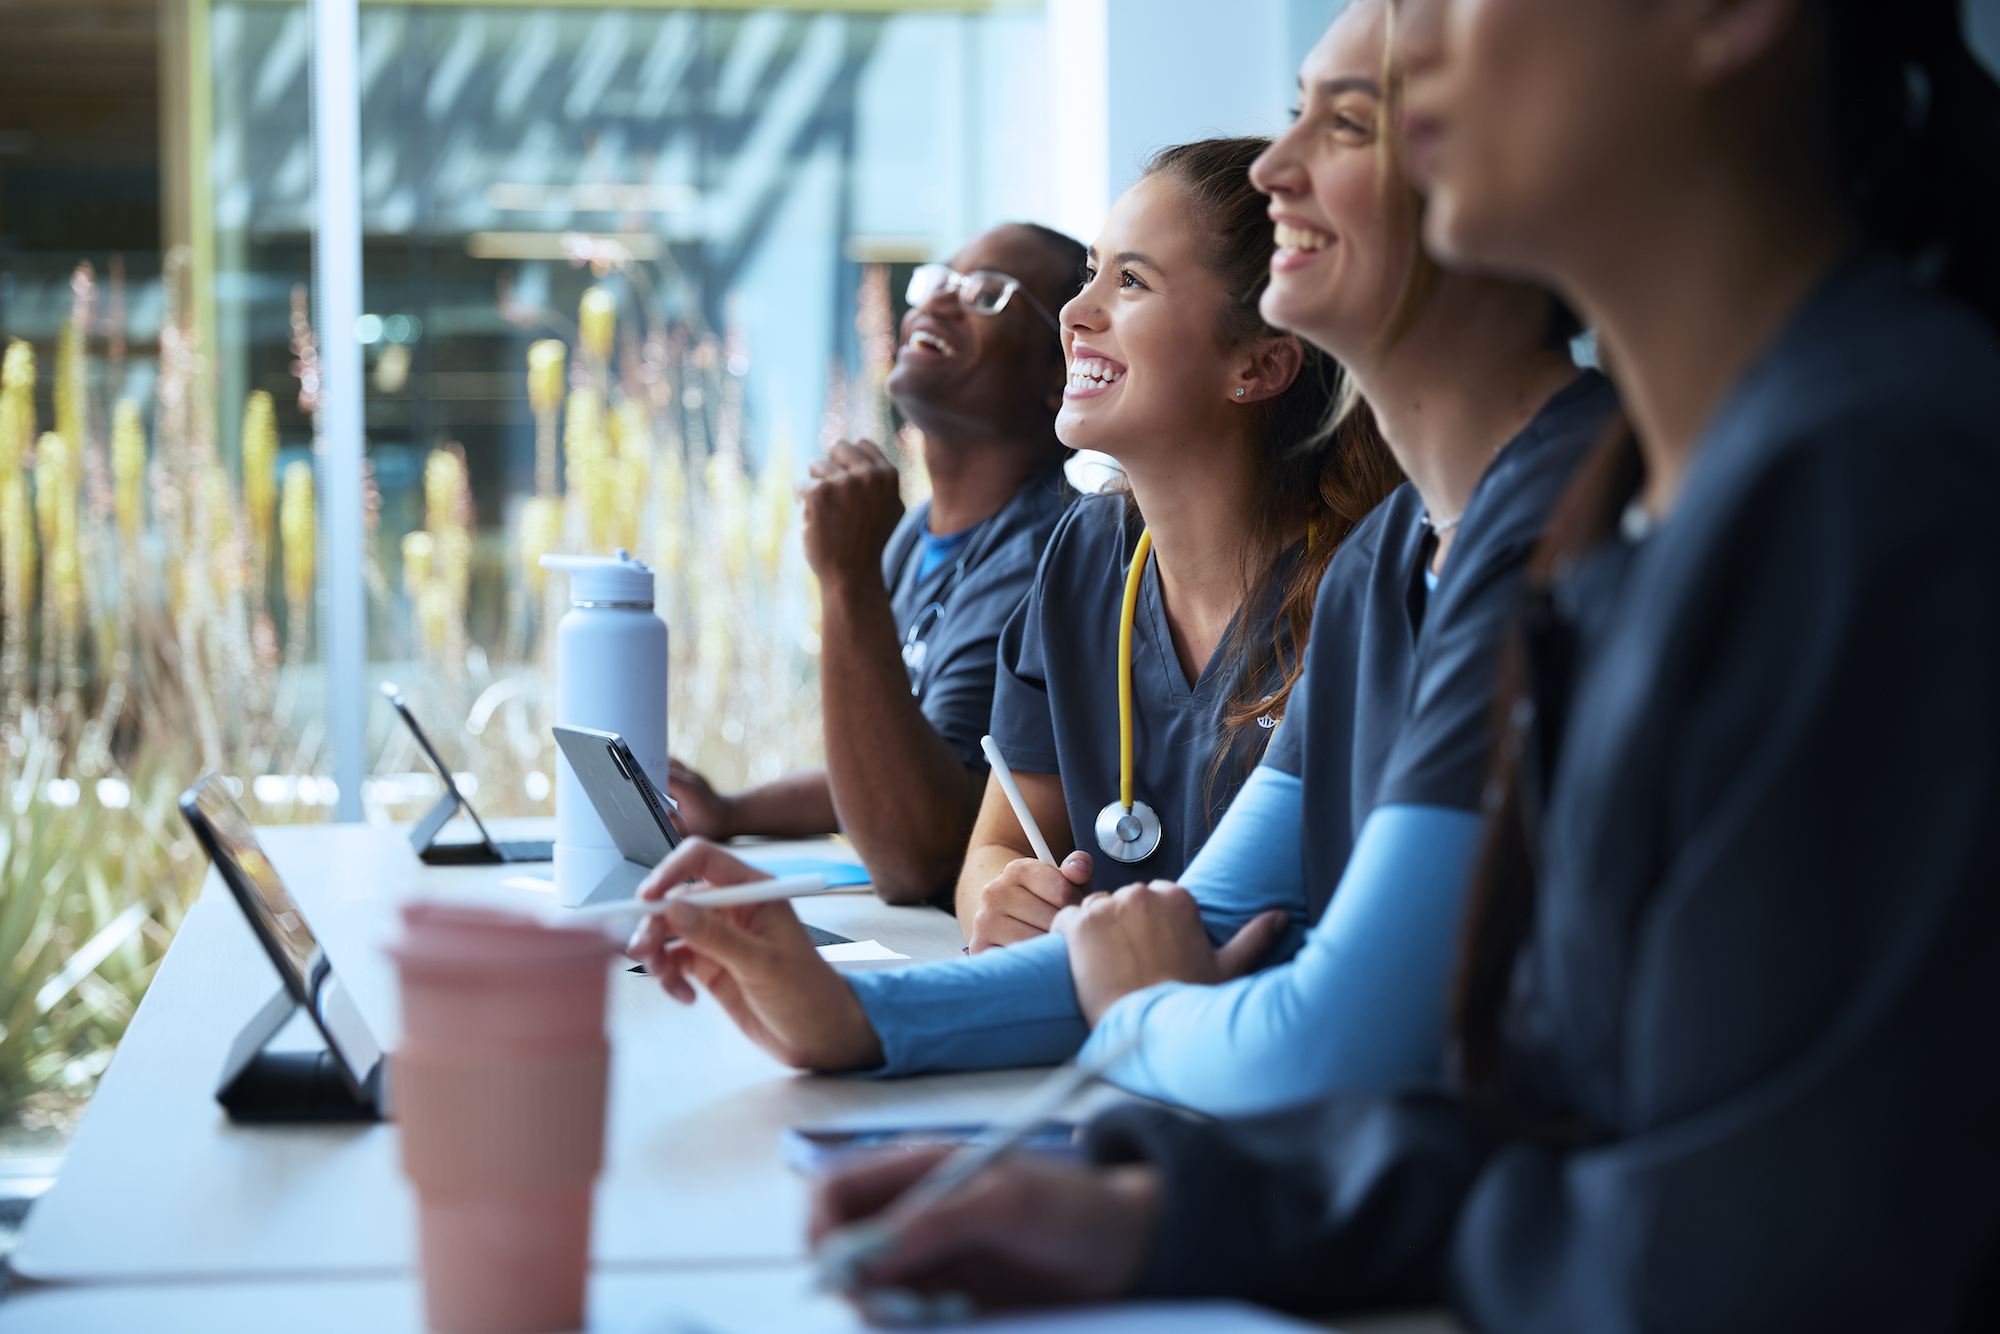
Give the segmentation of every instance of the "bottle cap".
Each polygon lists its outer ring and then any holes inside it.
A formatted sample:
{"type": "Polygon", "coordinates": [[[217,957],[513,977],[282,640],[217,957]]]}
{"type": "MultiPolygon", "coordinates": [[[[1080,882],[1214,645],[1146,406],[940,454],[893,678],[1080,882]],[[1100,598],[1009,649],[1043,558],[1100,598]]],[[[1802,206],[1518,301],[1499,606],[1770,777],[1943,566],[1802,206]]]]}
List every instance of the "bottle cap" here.
{"type": "Polygon", "coordinates": [[[572,604],[578,606],[601,605],[653,607],[655,593],[655,576],[651,567],[631,557],[627,549],[619,548],[614,558],[547,554],[540,556],[539,563],[543,568],[567,572],[571,577],[570,592],[572,604]]]}

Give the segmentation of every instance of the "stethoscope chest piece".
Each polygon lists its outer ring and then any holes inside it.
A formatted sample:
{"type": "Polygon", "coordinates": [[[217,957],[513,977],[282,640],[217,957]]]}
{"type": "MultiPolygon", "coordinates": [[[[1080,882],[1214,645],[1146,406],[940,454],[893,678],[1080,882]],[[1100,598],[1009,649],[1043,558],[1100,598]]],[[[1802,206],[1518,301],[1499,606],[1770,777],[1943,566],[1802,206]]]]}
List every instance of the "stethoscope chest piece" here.
{"type": "Polygon", "coordinates": [[[1103,807],[1096,820],[1095,831],[1099,847],[1107,855],[1120,862],[1136,863],[1150,856],[1159,846],[1162,835],[1161,821],[1155,811],[1143,801],[1134,801],[1129,811],[1117,800],[1103,807]]]}

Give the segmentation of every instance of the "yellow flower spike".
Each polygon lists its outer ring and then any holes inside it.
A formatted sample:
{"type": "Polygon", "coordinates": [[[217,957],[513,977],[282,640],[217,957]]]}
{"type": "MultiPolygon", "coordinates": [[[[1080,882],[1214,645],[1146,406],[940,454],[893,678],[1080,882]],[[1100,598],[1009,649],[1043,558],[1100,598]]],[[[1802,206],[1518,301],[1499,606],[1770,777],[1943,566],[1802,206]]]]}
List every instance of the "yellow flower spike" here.
{"type": "Polygon", "coordinates": [[[571,390],[567,400],[564,438],[566,457],[566,489],[573,491],[582,491],[593,464],[603,453],[599,400],[594,391],[587,389],[571,390]]]}
{"type": "Polygon", "coordinates": [[[565,384],[568,349],[559,339],[543,339],[531,344],[527,352],[528,378],[527,385],[530,404],[538,412],[556,409],[561,405],[565,384]]]}
{"type": "Polygon", "coordinates": [[[88,398],[87,369],[83,331],[72,318],[63,320],[58,342],[55,395],[56,432],[74,447],[68,463],[73,478],[81,478],[81,446],[84,440],[88,398]]]}
{"type": "Polygon", "coordinates": [[[435,545],[432,535],[419,529],[406,534],[401,541],[403,585],[407,593],[414,599],[420,599],[432,581],[432,561],[435,545]]]}
{"type": "Polygon", "coordinates": [[[426,461],[424,476],[426,527],[434,533],[457,521],[460,500],[465,483],[464,466],[458,455],[450,450],[439,449],[431,451],[426,461]]]}
{"type": "Polygon", "coordinates": [[[566,347],[560,340],[546,339],[532,343],[528,351],[528,392],[536,423],[536,489],[538,495],[552,495],[557,492],[558,416],[562,406],[568,356],[566,347]]]}
{"type": "MultiPolygon", "coordinates": [[[[277,459],[279,443],[273,400],[268,392],[258,390],[249,394],[245,401],[242,432],[243,497],[250,523],[253,561],[260,567],[268,556],[277,500],[277,459]]],[[[114,432],[114,456],[118,446],[114,432]]],[[[143,444],[141,440],[141,456],[143,464],[143,444]]]]}
{"type": "Polygon", "coordinates": [[[449,592],[440,583],[431,583],[416,599],[416,606],[419,636],[425,650],[434,656],[442,653],[447,644],[451,612],[449,592]]]}
{"type": "Polygon", "coordinates": [[[36,600],[37,554],[35,523],[25,474],[17,468],[0,479],[0,606],[9,620],[23,619],[36,600]]]}
{"type": "Polygon", "coordinates": [[[597,554],[608,554],[617,542],[618,491],[620,482],[617,460],[601,455],[591,461],[585,474],[582,492],[584,499],[590,547],[597,554]]]}
{"type": "Polygon", "coordinates": [[[538,597],[545,588],[547,572],[539,565],[540,556],[556,551],[560,539],[563,515],[561,500],[552,497],[542,496],[529,499],[523,504],[519,525],[520,556],[526,585],[538,597]]]}
{"type": "MultiPolygon", "coordinates": [[[[116,405],[112,435],[111,465],[113,477],[115,510],[119,532],[128,545],[138,542],[145,520],[145,475],[147,463],[147,445],[140,406],[133,399],[121,398],[116,405]]],[[[267,539],[260,539],[260,552],[268,556],[267,539]]],[[[273,471],[272,481],[275,494],[275,475],[273,471]]]]}
{"type": "Polygon", "coordinates": [[[12,338],[0,363],[0,389],[10,390],[25,389],[32,391],[36,381],[36,363],[32,345],[20,338],[12,338]]]}
{"type": "Polygon", "coordinates": [[[31,345],[17,338],[10,341],[0,366],[0,479],[4,479],[20,468],[33,440],[36,426],[34,405],[35,361],[31,345]]]}
{"type": "Polygon", "coordinates": [[[616,303],[610,292],[603,287],[593,286],[585,291],[580,302],[578,321],[580,341],[587,354],[601,363],[608,360],[614,338],[616,319],[616,303]]]}
{"type": "Polygon", "coordinates": [[[310,614],[315,575],[315,523],[313,470],[309,463],[299,459],[286,466],[283,476],[280,504],[279,527],[283,558],[284,587],[289,609],[293,614],[310,614]]]}
{"type": "Polygon", "coordinates": [[[630,424],[622,410],[629,405],[621,403],[619,407],[609,412],[605,417],[603,423],[607,456],[615,458],[624,457],[627,448],[626,439],[630,424]]]}
{"type": "Polygon", "coordinates": [[[469,590],[471,561],[473,549],[471,537],[464,525],[453,524],[436,535],[434,582],[447,593],[454,610],[462,609],[469,590]]]}
{"type": "Polygon", "coordinates": [[[53,551],[57,544],[59,518],[68,489],[69,470],[67,461],[68,447],[65,438],[56,431],[42,434],[36,445],[34,473],[37,524],[43,546],[53,551]]]}

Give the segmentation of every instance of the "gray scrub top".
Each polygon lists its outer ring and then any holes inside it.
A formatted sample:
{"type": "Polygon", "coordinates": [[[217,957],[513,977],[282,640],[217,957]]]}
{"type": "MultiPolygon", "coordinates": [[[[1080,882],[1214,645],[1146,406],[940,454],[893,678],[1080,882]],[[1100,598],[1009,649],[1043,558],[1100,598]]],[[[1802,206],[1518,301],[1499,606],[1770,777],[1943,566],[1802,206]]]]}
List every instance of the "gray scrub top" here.
{"type": "MultiPolygon", "coordinates": [[[[1162,841],[1149,858],[1121,864],[1099,850],[1094,831],[1098,811],[1121,795],[1117,652],[1126,569],[1144,524],[1121,493],[1082,497],[1052,535],[1030,593],[1002,633],[990,731],[1010,767],[1023,772],[1060,775],[1074,843],[1095,858],[1094,888],[1110,890],[1135,881],[1178,878],[1256,763],[1270,732],[1255,725],[1244,729],[1218,767],[1214,753],[1232,686],[1214,659],[1190,687],[1175,652],[1166,620],[1155,558],[1147,562],[1135,611],[1133,657],[1135,798],[1152,806],[1162,821],[1162,841]]],[[[1262,690],[1275,691],[1280,675],[1273,666],[1262,690]]],[[[1217,653],[1221,657],[1234,633],[1234,622],[1217,653]]],[[[1297,546],[1280,558],[1296,560],[1297,546]]]]}
{"type": "Polygon", "coordinates": [[[997,513],[971,531],[965,543],[927,577],[919,578],[921,541],[931,510],[928,500],[906,513],[884,549],[883,572],[908,676],[924,717],[968,767],[981,771],[987,766],[979,741],[987,732],[992,708],[997,648],[1001,630],[1026,595],[1046,543],[1073,496],[1059,466],[1034,475],[997,513]]]}
{"type": "Polygon", "coordinates": [[[1617,391],[1599,372],[1586,370],[1555,394],[1497,456],[1473,489],[1437,589],[1427,590],[1424,573],[1437,547],[1413,484],[1405,483],[1361,522],[1336,554],[1321,582],[1303,673],[1290,698],[1287,720],[1272,742],[1264,762],[1303,780],[1306,806],[1305,853],[1309,919],[1317,920],[1338,884],[1365,818],[1377,805],[1399,803],[1478,811],[1493,740],[1492,712],[1501,648],[1517,606],[1527,559],[1577,464],[1602,437],[1617,408],[1617,391]]]}

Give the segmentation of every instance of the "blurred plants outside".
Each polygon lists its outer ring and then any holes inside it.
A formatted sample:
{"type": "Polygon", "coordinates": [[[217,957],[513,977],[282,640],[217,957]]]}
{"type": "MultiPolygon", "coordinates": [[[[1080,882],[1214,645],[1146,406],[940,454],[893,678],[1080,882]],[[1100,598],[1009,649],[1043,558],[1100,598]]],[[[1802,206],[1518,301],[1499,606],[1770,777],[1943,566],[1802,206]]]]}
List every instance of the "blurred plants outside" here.
{"type": "MultiPolygon", "coordinates": [[[[314,464],[297,459],[282,468],[270,396],[256,391],[244,402],[240,469],[218,456],[208,369],[192,329],[185,252],[170,253],[150,441],[143,404],[106,401],[102,386],[122,384],[122,281],[79,265],[54,362],[53,422],[36,420],[37,349],[18,339],[6,347],[0,410],[0,1039],[0,1127],[64,1138],[202,884],[208,865],[179,816],[175,798],[200,772],[222,771],[257,824],[324,820],[336,801],[311,660],[315,590],[314,464]]],[[[536,425],[535,494],[509,506],[502,542],[481,536],[462,448],[448,443],[430,452],[422,472],[423,527],[395,538],[382,534],[371,480],[365,570],[372,625],[392,624],[400,642],[371,644],[371,660],[397,663],[402,686],[484,816],[552,815],[553,628],[567,608],[567,581],[538,567],[543,553],[629,551],[657,569],[656,609],[670,627],[670,748],[727,789],[819,762],[818,589],[803,561],[794,489],[801,472],[788,423],[773,423],[761,461],[745,457],[744,385],[752,359],[740,334],[669,316],[660,288],[682,281],[671,269],[635,262],[615,243],[579,236],[573,261],[595,271],[576,318],[500,304],[513,323],[541,333],[522,368],[536,425]],[[467,607],[487,580],[504,586],[504,614],[494,643],[471,639],[467,607]],[[402,586],[391,587],[380,555],[394,544],[402,586]]],[[[894,430],[884,386],[895,346],[886,266],[865,269],[858,298],[859,372],[832,366],[816,444],[855,434],[885,442],[903,467],[906,503],[929,493],[916,432],[894,430]]],[[[382,721],[386,738],[361,795],[371,822],[413,819],[441,790],[405,732],[382,721]]],[[[293,366],[303,411],[313,410],[319,369],[302,287],[293,294],[293,366]]]]}

